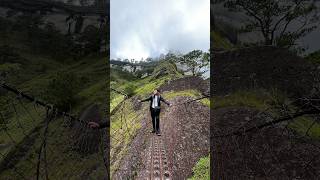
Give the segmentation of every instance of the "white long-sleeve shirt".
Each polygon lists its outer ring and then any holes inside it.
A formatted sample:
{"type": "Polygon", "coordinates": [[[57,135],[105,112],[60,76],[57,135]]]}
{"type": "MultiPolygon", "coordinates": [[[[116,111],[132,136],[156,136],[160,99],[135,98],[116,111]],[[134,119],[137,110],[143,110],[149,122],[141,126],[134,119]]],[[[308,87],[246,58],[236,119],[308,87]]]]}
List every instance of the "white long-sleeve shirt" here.
{"type": "Polygon", "coordinates": [[[158,102],[159,96],[157,95],[156,94],[153,98],[152,108],[154,108],[159,106],[158,102]]]}

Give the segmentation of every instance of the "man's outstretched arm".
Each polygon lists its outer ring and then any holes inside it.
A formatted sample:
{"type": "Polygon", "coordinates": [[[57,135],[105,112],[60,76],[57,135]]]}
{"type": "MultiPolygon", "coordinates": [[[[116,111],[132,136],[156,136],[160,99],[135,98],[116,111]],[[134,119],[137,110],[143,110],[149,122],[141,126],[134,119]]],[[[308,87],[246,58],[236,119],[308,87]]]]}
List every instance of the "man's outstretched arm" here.
{"type": "Polygon", "coordinates": [[[172,105],[162,97],[160,97],[160,101],[161,101],[168,105],[168,106],[172,105]]]}
{"type": "Polygon", "coordinates": [[[150,101],[152,97],[151,96],[145,99],[140,101],[141,102],[150,101]]]}

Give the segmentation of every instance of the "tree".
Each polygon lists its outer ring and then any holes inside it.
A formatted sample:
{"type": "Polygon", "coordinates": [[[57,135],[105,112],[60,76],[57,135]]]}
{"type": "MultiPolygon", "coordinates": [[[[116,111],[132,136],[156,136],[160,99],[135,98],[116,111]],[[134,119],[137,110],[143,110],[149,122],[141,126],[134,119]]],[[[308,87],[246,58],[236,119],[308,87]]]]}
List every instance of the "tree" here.
{"type": "Polygon", "coordinates": [[[264,40],[264,45],[276,45],[276,46],[289,48],[295,45],[296,40],[297,40],[314,30],[317,26],[318,16],[315,5],[312,0],[228,0],[224,5],[231,10],[239,11],[240,12],[244,12],[247,17],[248,15],[248,20],[244,26],[243,31],[249,32],[258,31],[262,33],[264,40]]]}
{"type": "Polygon", "coordinates": [[[179,62],[180,57],[181,59],[181,54],[176,53],[172,52],[170,52],[165,55],[165,60],[170,61],[173,63],[175,63],[179,62]]]}
{"type": "Polygon", "coordinates": [[[146,57],[146,62],[152,62],[154,60],[152,58],[148,57],[147,59],[146,57]]]}
{"type": "Polygon", "coordinates": [[[194,50],[186,54],[181,58],[180,63],[187,66],[188,67],[188,71],[191,71],[192,75],[195,76],[200,76],[208,70],[203,70],[203,68],[209,65],[210,57],[209,53],[204,52],[200,50],[194,50]]]}

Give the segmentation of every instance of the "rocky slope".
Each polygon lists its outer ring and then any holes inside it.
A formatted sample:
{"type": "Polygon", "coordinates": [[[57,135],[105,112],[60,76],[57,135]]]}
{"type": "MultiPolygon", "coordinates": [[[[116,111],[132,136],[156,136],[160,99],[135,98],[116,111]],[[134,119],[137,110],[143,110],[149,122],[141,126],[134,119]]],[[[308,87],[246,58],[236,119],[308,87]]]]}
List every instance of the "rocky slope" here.
{"type": "Polygon", "coordinates": [[[305,115],[279,123],[273,123],[263,128],[257,128],[261,125],[291,114],[299,109],[299,105],[292,103],[295,99],[307,96],[311,91],[314,84],[313,74],[317,73],[316,67],[311,65],[308,61],[285,50],[272,47],[254,47],[218,53],[214,54],[214,60],[212,64],[214,93],[210,127],[211,137],[211,176],[215,179],[318,179],[320,170],[319,152],[319,138],[320,126],[316,116],[305,115]],[[253,131],[246,132],[249,128],[253,131]]]}

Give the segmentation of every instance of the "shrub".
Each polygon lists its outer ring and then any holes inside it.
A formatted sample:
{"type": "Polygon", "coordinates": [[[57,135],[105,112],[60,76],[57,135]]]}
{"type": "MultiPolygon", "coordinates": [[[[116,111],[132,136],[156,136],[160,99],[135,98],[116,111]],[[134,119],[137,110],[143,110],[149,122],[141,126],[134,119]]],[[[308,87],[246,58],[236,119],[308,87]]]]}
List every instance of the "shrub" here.
{"type": "Polygon", "coordinates": [[[202,158],[201,158],[193,168],[193,176],[188,180],[209,180],[210,178],[210,156],[202,158]]]}

